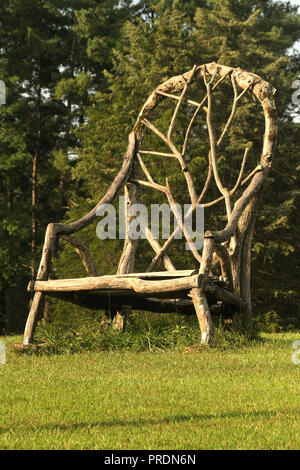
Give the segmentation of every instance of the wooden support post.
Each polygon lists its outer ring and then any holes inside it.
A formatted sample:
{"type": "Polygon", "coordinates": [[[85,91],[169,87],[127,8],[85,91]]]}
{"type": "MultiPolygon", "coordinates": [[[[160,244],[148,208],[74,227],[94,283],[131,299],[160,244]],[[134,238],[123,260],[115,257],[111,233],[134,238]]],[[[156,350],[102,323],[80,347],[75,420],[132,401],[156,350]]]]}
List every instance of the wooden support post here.
{"type": "MultiPolygon", "coordinates": [[[[45,238],[41,260],[37,276],[37,280],[44,280],[48,279],[49,272],[51,260],[55,245],[56,233],[55,224],[49,224],[46,231],[45,238]]],[[[31,343],[32,343],[37,320],[39,314],[40,314],[43,303],[44,297],[44,293],[40,292],[35,292],[31,305],[25,328],[23,344],[26,346],[31,343]]]]}
{"type": "Polygon", "coordinates": [[[189,295],[192,299],[199,324],[201,332],[201,344],[208,344],[211,342],[213,335],[213,325],[209,308],[205,292],[205,287],[208,279],[208,275],[210,270],[213,256],[214,242],[209,231],[205,234],[202,258],[199,273],[200,280],[199,281],[199,287],[191,289],[190,293],[189,295]]]}
{"type": "MultiPolygon", "coordinates": [[[[125,200],[126,237],[123,250],[118,267],[117,274],[127,274],[133,272],[135,260],[135,254],[138,244],[138,240],[133,240],[130,236],[129,230],[133,217],[130,213],[131,206],[139,202],[139,187],[134,183],[127,183],[124,188],[125,200]]],[[[113,314],[112,327],[119,331],[125,331],[127,318],[129,312],[128,308],[122,308],[113,314]]],[[[138,176],[139,171],[136,160],[132,164],[131,176],[138,176]]]]}
{"type": "Polygon", "coordinates": [[[23,344],[25,347],[32,343],[36,325],[37,318],[41,311],[41,308],[43,304],[44,297],[44,293],[42,292],[35,292],[35,293],[34,297],[32,301],[30,311],[27,320],[25,328],[23,344]]]}
{"type": "Polygon", "coordinates": [[[199,324],[201,332],[201,344],[205,345],[210,343],[213,336],[213,326],[210,311],[205,293],[203,288],[195,288],[190,291],[190,296],[192,299],[199,324]]]}

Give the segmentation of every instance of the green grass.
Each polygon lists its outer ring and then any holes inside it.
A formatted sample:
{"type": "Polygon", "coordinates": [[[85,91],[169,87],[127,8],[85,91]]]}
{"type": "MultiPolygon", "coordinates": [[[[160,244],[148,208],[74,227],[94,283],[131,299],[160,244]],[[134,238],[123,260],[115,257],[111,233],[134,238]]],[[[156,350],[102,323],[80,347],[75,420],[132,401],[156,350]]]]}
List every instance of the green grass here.
{"type": "MultiPolygon", "coordinates": [[[[151,352],[137,352],[131,350],[52,354],[18,354],[8,347],[6,366],[0,364],[0,449],[190,449],[300,449],[300,404],[299,381],[300,365],[294,365],[291,360],[292,342],[300,337],[300,333],[263,334],[263,340],[236,347],[201,349],[197,354],[185,353],[183,348],[151,352]]],[[[6,337],[6,344],[20,342],[20,337],[6,337]]]]}
{"type": "MultiPolygon", "coordinates": [[[[199,344],[200,340],[199,326],[196,317],[184,318],[179,316],[161,315],[149,321],[147,314],[136,316],[132,314],[125,333],[121,334],[110,326],[109,322],[100,315],[98,319],[88,316],[76,323],[61,324],[56,322],[46,324],[38,327],[35,337],[36,343],[46,345],[38,352],[50,354],[73,353],[87,351],[124,351],[128,350],[136,352],[150,351],[148,352],[175,350],[181,350],[186,346],[199,344]]],[[[227,324],[221,319],[216,324],[214,330],[214,337],[212,346],[225,349],[249,345],[258,338],[256,333],[242,334],[240,325],[235,322],[227,324]]]]}

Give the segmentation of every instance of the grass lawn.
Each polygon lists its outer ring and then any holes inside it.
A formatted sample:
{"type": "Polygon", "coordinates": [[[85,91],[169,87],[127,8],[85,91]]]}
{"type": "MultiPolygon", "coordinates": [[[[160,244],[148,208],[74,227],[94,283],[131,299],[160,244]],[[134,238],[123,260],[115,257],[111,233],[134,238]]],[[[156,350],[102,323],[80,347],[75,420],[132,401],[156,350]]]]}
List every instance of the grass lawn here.
{"type": "MultiPolygon", "coordinates": [[[[0,366],[0,449],[148,449],[152,450],[207,449],[300,449],[300,390],[299,386],[300,366],[291,362],[292,342],[300,337],[300,333],[284,334],[263,334],[263,342],[238,349],[204,349],[196,354],[180,351],[154,352],[101,352],[53,355],[34,355],[18,354],[8,347],[6,364],[0,366]]],[[[21,342],[19,337],[3,338],[7,344],[21,342]]]]}

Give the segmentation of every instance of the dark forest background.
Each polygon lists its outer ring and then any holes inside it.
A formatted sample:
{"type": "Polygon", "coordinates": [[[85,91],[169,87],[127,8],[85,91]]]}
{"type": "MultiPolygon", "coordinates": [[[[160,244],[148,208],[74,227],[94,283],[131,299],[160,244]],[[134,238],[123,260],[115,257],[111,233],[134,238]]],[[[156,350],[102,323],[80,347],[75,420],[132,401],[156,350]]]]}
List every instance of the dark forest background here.
{"type": "MultiPolygon", "coordinates": [[[[299,211],[300,135],[299,106],[300,96],[292,86],[300,75],[300,52],[293,46],[300,38],[300,17],[296,7],[285,1],[219,0],[154,0],[150,1],[82,0],[7,0],[0,3],[0,79],[6,83],[6,104],[0,107],[0,332],[5,333],[22,332],[28,312],[30,297],[26,290],[29,280],[35,277],[47,223],[74,220],[93,207],[112,181],[121,164],[129,134],[144,100],[158,84],[170,77],[191,69],[193,65],[214,61],[257,73],[277,88],[276,98],[279,122],[278,144],[256,225],[252,253],[252,285],[254,314],[261,329],[288,329],[300,327],[299,305],[300,223],[299,211]]],[[[116,272],[122,241],[100,242],[94,226],[81,232],[81,240],[88,243],[100,274],[116,272]]],[[[228,153],[224,152],[220,166],[224,178],[233,176],[239,170],[231,162],[229,154],[244,147],[239,127],[257,133],[257,117],[246,101],[237,117],[239,125],[230,136],[228,153]]],[[[68,278],[86,275],[79,258],[71,246],[62,243],[54,263],[54,276],[68,278]]],[[[60,316],[84,315],[84,309],[52,300],[45,306],[47,315],[53,320],[60,316]]],[[[195,156],[194,167],[200,183],[203,158],[195,156]]],[[[174,177],[171,183],[180,195],[180,182],[174,177]]],[[[251,162],[260,160],[254,143],[251,162]]],[[[177,263],[184,265],[186,259],[180,258],[177,263]]],[[[152,255],[145,249],[143,257],[152,255]]],[[[137,268],[142,265],[138,257],[137,268]]]]}

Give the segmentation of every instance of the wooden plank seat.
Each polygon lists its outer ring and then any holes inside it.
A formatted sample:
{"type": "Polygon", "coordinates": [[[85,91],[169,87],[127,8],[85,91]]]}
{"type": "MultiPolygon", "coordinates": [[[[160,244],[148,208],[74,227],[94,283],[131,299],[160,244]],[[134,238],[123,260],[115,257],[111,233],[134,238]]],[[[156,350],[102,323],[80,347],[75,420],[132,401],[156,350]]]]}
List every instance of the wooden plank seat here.
{"type": "MultiPolygon", "coordinates": [[[[35,292],[42,292],[53,297],[61,299],[77,305],[95,310],[112,308],[119,309],[123,305],[129,306],[134,310],[147,310],[160,313],[176,313],[191,314],[195,313],[192,301],[189,297],[189,291],[199,286],[199,274],[194,270],[180,270],[173,271],[151,272],[101,276],[71,279],[37,281],[29,283],[28,290],[35,292]]],[[[210,305],[215,305],[219,302],[243,310],[244,305],[240,298],[234,294],[227,282],[214,276],[209,276],[205,289],[210,305]]]]}

